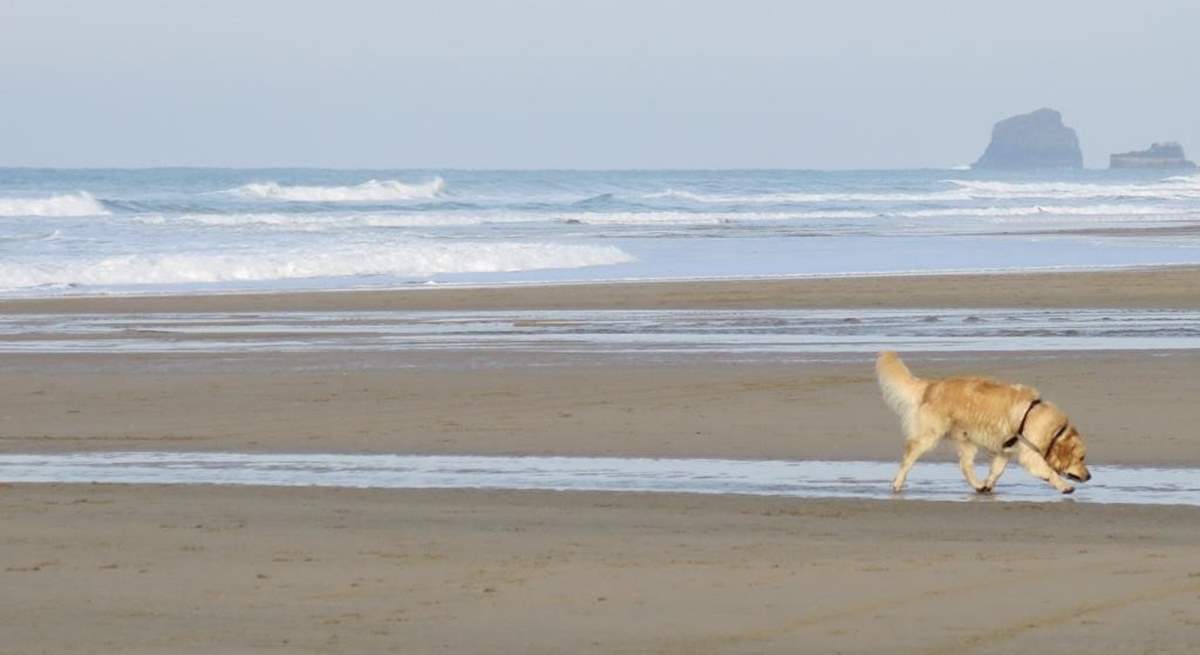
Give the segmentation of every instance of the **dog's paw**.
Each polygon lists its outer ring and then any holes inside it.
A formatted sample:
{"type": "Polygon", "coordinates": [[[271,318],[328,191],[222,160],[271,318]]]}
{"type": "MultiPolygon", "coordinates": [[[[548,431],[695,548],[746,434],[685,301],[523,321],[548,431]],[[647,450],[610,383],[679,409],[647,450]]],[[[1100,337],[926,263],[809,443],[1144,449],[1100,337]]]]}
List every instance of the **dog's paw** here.
{"type": "Polygon", "coordinates": [[[993,492],[993,487],[986,485],[982,485],[976,489],[977,494],[989,494],[993,492]]]}
{"type": "Polygon", "coordinates": [[[1075,490],[1074,486],[1067,485],[1061,489],[1061,493],[1065,495],[1072,494],[1075,490]]]}
{"type": "Polygon", "coordinates": [[[897,494],[901,492],[903,488],[903,485],[893,483],[891,486],[891,490],[893,494],[897,494]]]}

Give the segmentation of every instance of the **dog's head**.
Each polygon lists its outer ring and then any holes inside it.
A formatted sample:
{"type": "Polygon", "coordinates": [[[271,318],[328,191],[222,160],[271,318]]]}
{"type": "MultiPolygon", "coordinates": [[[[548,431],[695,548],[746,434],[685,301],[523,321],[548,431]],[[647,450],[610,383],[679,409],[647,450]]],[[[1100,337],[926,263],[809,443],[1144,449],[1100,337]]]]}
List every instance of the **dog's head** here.
{"type": "Polygon", "coordinates": [[[1046,461],[1056,472],[1076,481],[1085,482],[1092,478],[1085,464],[1086,454],[1086,447],[1080,434],[1076,427],[1064,413],[1056,407],[1050,405],[1051,412],[1046,412],[1047,416],[1039,427],[1047,431],[1046,440],[1051,442],[1049,450],[1046,454],[1046,461]]]}

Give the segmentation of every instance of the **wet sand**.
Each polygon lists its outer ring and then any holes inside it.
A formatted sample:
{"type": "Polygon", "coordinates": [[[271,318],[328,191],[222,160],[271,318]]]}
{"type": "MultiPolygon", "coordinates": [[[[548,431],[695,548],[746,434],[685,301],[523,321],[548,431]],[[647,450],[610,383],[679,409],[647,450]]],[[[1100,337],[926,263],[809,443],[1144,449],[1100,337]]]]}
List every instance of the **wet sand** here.
{"type": "MultiPolygon", "coordinates": [[[[0,376],[0,395],[10,400],[0,409],[0,452],[58,452],[78,450],[196,450],[250,452],[343,452],[536,455],[583,455],[806,459],[893,460],[902,446],[897,420],[881,402],[870,361],[712,364],[693,355],[655,364],[621,358],[444,352],[439,353],[355,353],[222,356],[114,355],[7,355],[0,376]]],[[[1195,427],[1200,421],[1199,352],[906,355],[917,375],[985,374],[1030,384],[1071,414],[1087,437],[1093,461],[1122,464],[1200,466],[1195,427]]]]}
{"type": "MultiPolygon", "coordinates": [[[[1191,508],[891,501],[830,501],[597,493],[434,492],[202,487],[11,485],[0,487],[1,651],[17,653],[65,652],[736,653],[845,652],[849,653],[1194,652],[1200,648],[1200,513],[1191,508]]],[[[893,460],[901,448],[898,425],[880,401],[867,359],[799,363],[719,362],[696,356],[661,360],[478,352],[4,355],[0,361],[0,450],[7,453],[88,450],[184,450],[523,454],[893,460]]],[[[82,312],[659,307],[1198,307],[1200,274],[1195,268],[1115,273],[777,281],[117,299],[95,298],[0,302],[0,312],[82,312]]],[[[1032,384],[1074,416],[1090,443],[1089,461],[1147,465],[1200,466],[1196,437],[1199,352],[1177,351],[1013,354],[909,354],[908,361],[919,375],[982,373],[1032,384]]]]}
{"type": "Polygon", "coordinates": [[[1193,509],[1053,504],[792,501],[764,498],[615,494],[483,492],[412,492],[210,487],[8,486],[0,494],[4,536],[0,538],[0,625],[6,653],[81,652],[162,653],[324,652],[467,653],[964,653],[1190,653],[1200,649],[1200,525],[1193,509]]]}

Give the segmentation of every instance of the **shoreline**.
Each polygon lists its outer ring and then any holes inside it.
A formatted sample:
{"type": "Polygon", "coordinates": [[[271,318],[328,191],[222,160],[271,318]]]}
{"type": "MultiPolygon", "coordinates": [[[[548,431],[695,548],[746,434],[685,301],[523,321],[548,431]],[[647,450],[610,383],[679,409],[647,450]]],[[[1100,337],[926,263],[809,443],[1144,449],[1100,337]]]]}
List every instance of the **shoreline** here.
{"type": "Polygon", "coordinates": [[[949,308],[1054,307],[1200,309],[1200,266],[1171,266],[1079,270],[1075,271],[1014,271],[971,273],[852,275],[832,277],[779,277],[694,280],[546,283],[476,286],[420,286],[412,288],[85,296],[0,298],[0,314],[193,312],[198,311],[349,311],[402,310],[425,311],[512,309],[544,309],[949,308]]]}

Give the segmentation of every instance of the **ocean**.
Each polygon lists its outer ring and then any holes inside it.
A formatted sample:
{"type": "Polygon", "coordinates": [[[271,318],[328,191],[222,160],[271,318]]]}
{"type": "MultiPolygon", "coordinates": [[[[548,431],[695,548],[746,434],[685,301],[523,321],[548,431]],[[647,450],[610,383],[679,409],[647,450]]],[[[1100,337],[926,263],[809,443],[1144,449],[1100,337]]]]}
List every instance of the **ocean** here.
{"type": "Polygon", "coordinates": [[[949,170],[883,171],[472,171],[444,170],[188,169],[103,170],[0,169],[0,296],[25,296],[372,288],[438,284],[478,284],[1034,270],[1065,270],[1200,263],[1200,176],[1148,171],[1086,171],[1031,174],[949,170]]]}

